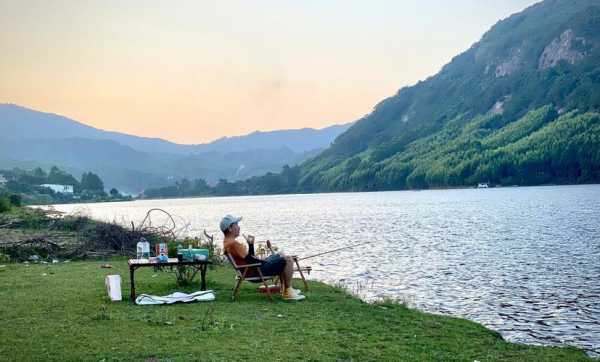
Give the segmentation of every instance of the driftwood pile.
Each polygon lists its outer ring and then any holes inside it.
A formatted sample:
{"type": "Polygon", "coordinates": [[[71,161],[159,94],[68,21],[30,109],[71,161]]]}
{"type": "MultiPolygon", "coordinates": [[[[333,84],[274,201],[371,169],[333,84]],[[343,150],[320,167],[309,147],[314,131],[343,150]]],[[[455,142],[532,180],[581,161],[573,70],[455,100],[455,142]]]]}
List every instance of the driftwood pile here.
{"type": "MultiPolygon", "coordinates": [[[[7,255],[14,261],[45,259],[81,259],[85,258],[121,255],[134,255],[137,242],[143,237],[153,243],[175,240],[177,235],[182,229],[178,229],[173,217],[167,212],[161,209],[150,209],[141,223],[136,227],[132,221],[130,228],[117,224],[97,221],[81,216],[67,216],[58,214],[54,211],[35,211],[35,226],[32,228],[29,221],[17,218],[3,222],[0,226],[0,253],[7,255]],[[165,216],[167,221],[160,224],[153,223],[152,216],[161,213],[165,216]]],[[[185,224],[183,228],[188,229],[190,224],[185,224]]]]}

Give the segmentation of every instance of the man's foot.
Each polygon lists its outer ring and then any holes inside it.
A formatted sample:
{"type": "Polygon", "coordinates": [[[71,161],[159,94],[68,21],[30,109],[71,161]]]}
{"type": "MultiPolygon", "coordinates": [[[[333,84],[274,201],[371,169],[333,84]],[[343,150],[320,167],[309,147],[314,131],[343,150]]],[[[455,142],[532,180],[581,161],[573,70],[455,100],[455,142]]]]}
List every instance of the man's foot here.
{"type": "MultiPolygon", "coordinates": [[[[298,289],[292,288],[290,288],[294,294],[301,295],[302,295],[302,291],[298,289]]],[[[283,296],[285,293],[285,288],[281,288],[281,295],[283,296]]]]}
{"type": "Polygon", "coordinates": [[[292,288],[289,288],[285,290],[282,296],[283,299],[286,300],[294,300],[298,301],[306,299],[305,298],[305,296],[295,292],[292,288]]]}

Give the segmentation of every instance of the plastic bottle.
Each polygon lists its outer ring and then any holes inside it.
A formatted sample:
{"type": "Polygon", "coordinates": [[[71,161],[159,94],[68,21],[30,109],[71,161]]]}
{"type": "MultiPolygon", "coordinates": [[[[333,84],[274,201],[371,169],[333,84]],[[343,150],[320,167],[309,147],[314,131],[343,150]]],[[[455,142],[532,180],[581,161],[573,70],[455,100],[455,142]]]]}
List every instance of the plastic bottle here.
{"type": "Polygon", "coordinates": [[[142,259],[143,253],[143,242],[140,240],[136,245],[136,259],[142,259]]]}
{"type": "Polygon", "coordinates": [[[181,244],[182,243],[178,243],[177,248],[177,259],[180,261],[184,260],[183,259],[183,257],[182,252],[183,248],[181,244]]]}
{"type": "Polygon", "coordinates": [[[143,254],[142,258],[145,259],[149,259],[150,257],[150,243],[145,239],[144,238],[143,245],[143,254]]]}
{"type": "Polygon", "coordinates": [[[136,254],[137,259],[147,260],[150,256],[150,245],[148,241],[143,237],[142,237],[138,243],[136,244],[137,256],[136,254]]]}

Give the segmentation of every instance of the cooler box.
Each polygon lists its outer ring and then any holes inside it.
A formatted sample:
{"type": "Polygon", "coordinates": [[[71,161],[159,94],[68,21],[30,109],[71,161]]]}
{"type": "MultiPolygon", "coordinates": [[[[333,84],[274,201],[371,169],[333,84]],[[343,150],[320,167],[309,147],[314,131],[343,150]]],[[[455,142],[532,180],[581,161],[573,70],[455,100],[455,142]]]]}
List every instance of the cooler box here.
{"type": "Polygon", "coordinates": [[[207,260],[209,255],[209,250],[207,249],[180,249],[180,253],[182,254],[182,259],[185,261],[193,261],[195,255],[205,255],[207,260]]]}

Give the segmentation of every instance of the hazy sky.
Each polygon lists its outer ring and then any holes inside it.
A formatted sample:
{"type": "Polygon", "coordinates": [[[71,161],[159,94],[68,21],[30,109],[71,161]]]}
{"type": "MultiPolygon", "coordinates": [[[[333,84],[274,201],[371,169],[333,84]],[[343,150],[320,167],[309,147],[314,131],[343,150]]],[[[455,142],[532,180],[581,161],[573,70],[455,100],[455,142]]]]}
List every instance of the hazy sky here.
{"type": "Polygon", "coordinates": [[[220,137],[244,134],[251,131],[324,126],[352,121],[370,112],[375,104],[405,86],[434,74],[455,55],[465,50],[496,22],[536,2],[532,0],[372,0],[368,1],[336,0],[177,1],[73,0],[0,0],[0,103],[14,103],[39,110],[61,114],[99,128],[146,136],[163,138],[182,143],[201,143],[220,137]]]}

